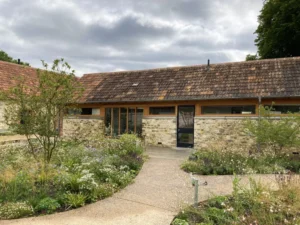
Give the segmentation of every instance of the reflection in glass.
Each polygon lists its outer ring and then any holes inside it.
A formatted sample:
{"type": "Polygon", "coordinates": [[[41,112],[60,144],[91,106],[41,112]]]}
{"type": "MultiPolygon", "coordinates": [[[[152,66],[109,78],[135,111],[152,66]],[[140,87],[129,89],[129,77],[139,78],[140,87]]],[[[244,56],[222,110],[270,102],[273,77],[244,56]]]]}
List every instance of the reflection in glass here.
{"type": "Polygon", "coordinates": [[[135,124],[135,108],[129,108],[128,111],[128,133],[133,133],[136,131],[134,130],[135,124]]]}
{"type": "Polygon", "coordinates": [[[141,135],[142,133],[142,124],[143,112],[143,108],[106,108],[105,111],[105,117],[104,121],[105,125],[105,134],[108,135],[117,136],[121,134],[128,133],[136,133],[137,135],[141,135]]]}
{"type": "Polygon", "coordinates": [[[255,114],[255,105],[249,106],[203,106],[202,109],[202,114],[255,114]]]}
{"type": "Polygon", "coordinates": [[[181,107],[178,113],[179,113],[179,117],[178,126],[180,128],[194,128],[194,107],[181,107]]]}
{"type": "Polygon", "coordinates": [[[105,111],[105,134],[107,135],[111,135],[111,110],[112,112],[111,108],[106,108],[105,111]]]}
{"type": "Polygon", "coordinates": [[[113,136],[115,136],[119,135],[119,108],[113,108],[113,131],[112,129],[113,136]]]}
{"type": "Polygon", "coordinates": [[[143,108],[137,108],[136,111],[136,134],[139,136],[143,135],[142,134],[142,124],[143,112],[143,108]]]}
{"type": "Polygon", "coordinates": [[[120,134],[123,134],[127,132],[127,108],[121,108],[120,121],[120,134]]]}
{"type": "Polygon", "coordinates": [[[164,114],[168,115],[175,114],[175,107],[173,106],[169,107],[150,107],[149,109],[150,115],[164,115],[164,114]]]}
{"type": "Polygon", "coordinates": [[[178,138],[179,143],[186,144],[193,144],[194,135],[191,133],[179,133],[178,138]]]}

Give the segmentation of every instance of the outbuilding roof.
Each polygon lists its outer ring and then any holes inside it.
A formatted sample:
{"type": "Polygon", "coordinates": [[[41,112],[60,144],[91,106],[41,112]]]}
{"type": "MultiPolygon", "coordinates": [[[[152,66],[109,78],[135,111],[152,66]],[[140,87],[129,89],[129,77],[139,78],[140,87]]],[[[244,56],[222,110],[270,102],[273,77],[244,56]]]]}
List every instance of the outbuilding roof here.
{"type": "Polygon", "coordinates": [[[133,71],[114,72],[106,73],[85,74],[80,80],[86,89],[81,103],[132,102],[157,101],[201,100],[216,99],[232,99],[266,97],[300,97],[300,57],[292,57],[286,58],[240,62],[215,64],[178,67],[133,71]]]}
{"type": "Polygon", "coordinates": [[[18,78],[24,78],[24,83],[25,81],[26,86],[32,86],[37,84],[37,69],[27,66],[12,63],[3,61],[0,61],[0,89],[1,91],[10,89],[11,88],[15,87],[18,83],[18,78]]]}

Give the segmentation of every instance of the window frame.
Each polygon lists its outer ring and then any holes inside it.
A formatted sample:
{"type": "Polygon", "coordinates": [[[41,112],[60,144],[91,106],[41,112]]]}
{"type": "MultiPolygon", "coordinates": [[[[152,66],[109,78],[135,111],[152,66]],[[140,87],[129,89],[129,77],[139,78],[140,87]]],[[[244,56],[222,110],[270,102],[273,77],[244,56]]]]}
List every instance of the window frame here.
{"type": "MultiPolygon", "coordinates": [[[[268,108],[272,107],[272,108],[277,106],[282,107],[291,107],[289,106],[295,107],[299,107],[299,112],[290,112],[290,113],[295,114],[300,113],[300,104],[272,104],[274,105],[270,104],[263,104],[264,109],[266,107],[270,107],[268,108]]],[[[271,110],[271,114],[274,115],[287,115],[289,114],[289,111],[283,113],[281,110],[280,113],[279,113],[278,114],[274,112],[279,112],[278,110],[275,110],[273,111],[274,113],[273,114],[271,110]]]]}
{"type": "Polygon", "coordinates": [[[143,111],[143,117],[145,111],[144,107],[134,106],[129,106],[123,107],[125,106],[122,106],[118,107],[105,107],[104,109],[105,113],[104,118],[104,125],[106,129],[106,116],[107,118],[106,110],[109,109],[110,109],[111,113],[110,130],[110,134],[104,134],[107,135],[114,136],[113,130],[114,118],[114,109],[118,109],[118,134],[116,134],[117,136],[120,135],[128,133],[129,125],[129,109],[134,109],[134,128],[133,133],[137,134],[137,113],[138,109],[142,109],[143,111]],[[126,109],[126,130],[125,132],[121,134],[121,109],[127,108],[126,109]]]}
{"type": "MultiPolygon", "coordinates": [[[[246,104],[233,105],[233,104],[231,105],[200,105],[201,116],[218,116],[218,115],[222,116],[226,115],[227,116],[250,116],[257,115],[257,106],[254,104],[244,105],[246,104]],[[245,107],[253,107],[254,111],[250,113],[244,113],[246,114],[240,113],[204,113],[203,107],[210,107],[219,108],[217,107],[223,108],[227,108],[225,107],[231,108],[231,112],[232,110],[232,108],[245,107]]],[[[242,110],[241,112],[243,112],[242,110]]]]}
{"type": "Polygon", "coordinates": [[[149,116],[176,116],[177,113],[176,110],[177,107],[175,105],[172,105],[168,106],[149,106],[149,116]],[[174,108],[174,113],[156,114],[152,114],[151,112],[151,108],[174,108]]]}
{"type": "Polygon", "coordinates": [[[79,108],[74,108],[76,110],[73,110],[73,108],[70,109],[68,109],[65,111],[65,115],[71,117],[78,117],[89,118],[100,117],[101,113],[101,109],[98,107],[92,108],[94,107],[77,107],[79,108]],[[83,108],[88,109],[92,109],[91,114],[82,114],[82,109],[85,109],[83,108]],[[96,109],[100,112],[97,114],[93,114],[94,109],[96,109]]]}

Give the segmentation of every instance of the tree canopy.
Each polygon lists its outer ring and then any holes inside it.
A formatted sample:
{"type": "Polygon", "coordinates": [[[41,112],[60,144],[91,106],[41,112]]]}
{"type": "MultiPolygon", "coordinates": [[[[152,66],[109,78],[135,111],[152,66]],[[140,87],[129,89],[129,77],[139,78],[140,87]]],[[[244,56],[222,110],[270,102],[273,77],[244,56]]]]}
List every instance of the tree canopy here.
{"type": "Polygon", "coordinates": [[[246,61],[258,60],[259,59],[258,55],[254,55],[248,54],[246,57],[246,61]]]}
{"type": "Polygon", "coordinates": [[[258,48],[258,53],[261,59],[272,58],[290,57],[295,56],[300,56],[300,0],[266,0],[260,14],[258,18],[259,25],[255,33],[257,34],[257,38],[255,41],[256,45],[258,48]]]}
{"type": "Polygon", "coordinates": [[[36,85],[27,85],[23,78],[25,77],[16,78],[17,85],[8,91],[1,91],[0,94],[1,99],[5,101],[6,105],[4,115],[6,123],[13,132],[19,134],[26,136],[30,147],[30,152],[35,156],[39,154],[42,154],[45,163],[49,163],[60,142],[60,123],[62,118],[62,114],[68,109],[77,107],[74,105],[81,96],[83,89],[81,85],[75,76],[73,71],[67,62],[62,59],[58,59],[53,62],[51,69],[48,69],[48,65],[43,62],[44,70],[37,70],[37,75],[38,81],[36,85]]]}
{"type": "Polygon", "coordinates": [[[4,61],[13,63],[18,64],[29,66],[31,65],[29,63],[20,61],[20,62],[19,64],[17,59],[14,59],[5,52],[1,50],[0,51],[0,61],[4,61]]]}

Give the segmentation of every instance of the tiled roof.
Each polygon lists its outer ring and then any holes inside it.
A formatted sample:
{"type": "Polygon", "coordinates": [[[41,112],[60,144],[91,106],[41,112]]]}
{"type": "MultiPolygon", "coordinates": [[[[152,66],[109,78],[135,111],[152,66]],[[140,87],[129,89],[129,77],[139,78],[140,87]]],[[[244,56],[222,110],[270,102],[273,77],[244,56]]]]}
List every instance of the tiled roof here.
{"type": "Polygon", "coordinates": [[[187,100],[224,99],[244,98],[271,97],[300,97],[300,57],[293,58],[288,58],[252,61],[231,63],[215,64],[211,64],[209,68],[204,65],[156,69],[136,71],[132,71],[105,73],[87,74],[80,79],[86,89],[82,101],[86,103],[92,103],[96,102],[101,103],[107,102],[158,101],[187,100]]]}
{"type": "Polygon", "coordinates": [[[34,68],[22,65],[1,61],[0,62],[0,90],[7,90],[17,85],[19,81],[15,78],[24,78],[24,83],[25,81],[26,86],[32,86],[37,84],[37,70],[34,68]]]}

